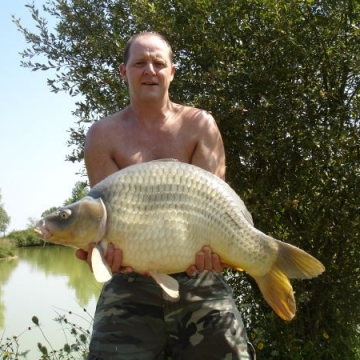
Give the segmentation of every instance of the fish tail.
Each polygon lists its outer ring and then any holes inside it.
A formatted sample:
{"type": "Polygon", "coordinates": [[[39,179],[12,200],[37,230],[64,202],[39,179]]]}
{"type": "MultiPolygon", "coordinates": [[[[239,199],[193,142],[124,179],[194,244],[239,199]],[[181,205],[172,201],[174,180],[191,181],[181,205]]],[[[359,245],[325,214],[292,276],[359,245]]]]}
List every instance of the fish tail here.
{"type": "Polygon", "coordinates": [[[308,279],[316,276],[322,273],[325,269],[322,263],[304,251],[296,247],[289,244],[278,241],[278,256],[271,269],[268,273],[262,276],[256,276],[254,277],[265,299],[275,312],[283,319],[288,321],[292,320],[296,312],[296,304],[293,289],[289,280],[291,278],[308,279]]]}
{"type": "Polygon", "coordinates": [[[318,260],[306,252],[290,244],[286,243],[276,240],[278,247],[278,254],[276,262],[278,265],[287,276],[289,278],[305,279],[309,279],[317,276],[324,272],[325,268],[323,264],[318,260]]]}
{"type": "Polygon", "coordinates": [[[266,275],[259,277],[254,277],[262,293],[264,298],[270,306],[277,314],[280,317],[285,320],[289,321],[293,319],[295,315],[296,311],[296,304],[292,287],[287,277],[277,266],[273,266],[273,268],[266,275]]]}

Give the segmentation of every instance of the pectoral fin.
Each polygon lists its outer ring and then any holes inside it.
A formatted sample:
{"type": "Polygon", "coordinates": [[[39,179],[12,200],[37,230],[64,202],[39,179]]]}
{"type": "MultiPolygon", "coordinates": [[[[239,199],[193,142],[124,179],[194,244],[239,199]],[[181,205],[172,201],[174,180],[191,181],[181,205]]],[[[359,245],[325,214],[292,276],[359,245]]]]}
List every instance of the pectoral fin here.
{"type": "Polygon", "coordinates": [[[166,297],[167,300],[172,301],[174,302],[179,300],[179,284],[177,280],[170,276],[165,274],[159,273],[153,271],[149,271],[149,273],[153,278],[156,282],[163,290],[168,297],[166,297]]]}
{"type": "Polygon", "coordinates": [[[91,263],[92,263],[92,267],[95,278],[98,282],[105,282],[111,279],[112,275],[112,274],[111,270],[109,266],[106,262],[104,256],[104,245],[106,246],[107,244],[101,244],[104,242],[101,242],[95,246],[92,252],[91,263]]]}

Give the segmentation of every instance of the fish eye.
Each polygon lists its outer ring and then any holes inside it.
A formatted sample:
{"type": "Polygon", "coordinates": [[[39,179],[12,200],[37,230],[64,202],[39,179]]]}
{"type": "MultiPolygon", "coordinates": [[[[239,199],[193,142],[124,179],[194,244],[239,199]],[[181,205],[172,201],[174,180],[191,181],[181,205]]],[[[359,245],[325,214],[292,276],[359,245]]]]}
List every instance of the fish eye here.
{"type": "Polygon", "coordinates": [[[71,215],[71,210],[69,209],[62,209],[64,210],[60,210],[59,215],[59,217],[63,220],[64,220],[68,219],[71,215]]]}

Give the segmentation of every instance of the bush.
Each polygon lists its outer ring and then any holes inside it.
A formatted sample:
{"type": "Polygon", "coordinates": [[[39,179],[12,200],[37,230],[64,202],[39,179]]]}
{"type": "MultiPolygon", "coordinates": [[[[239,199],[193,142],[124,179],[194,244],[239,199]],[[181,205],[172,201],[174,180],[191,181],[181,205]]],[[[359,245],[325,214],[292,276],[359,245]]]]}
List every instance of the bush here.
{"type": "Polygon", "coordinates": [[[37,234],[36,234],[32,228],[27,229],[19,231],[14,231],[9,234],[8,237],[14,244],[16,247],[20,247],[35,246],[43,245],[43,240],[41,240],[37,234]]]}
{"type": "Polygon", "coordinates": [[[15,256],[16,252],[15,251],[16,247],[14,243],[15,242],[13,242],[7,238],[2,238],[0,241],[0,259],[2,259],[15,256]]]}

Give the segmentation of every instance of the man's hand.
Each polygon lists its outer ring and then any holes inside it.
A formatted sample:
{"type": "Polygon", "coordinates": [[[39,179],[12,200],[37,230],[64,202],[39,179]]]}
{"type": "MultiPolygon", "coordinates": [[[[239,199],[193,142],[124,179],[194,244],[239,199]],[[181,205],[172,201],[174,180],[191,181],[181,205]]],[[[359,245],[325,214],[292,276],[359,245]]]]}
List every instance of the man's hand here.
{"type": "Polygon", "coordinates": [[[195,260],[195,264],[189,266],[186,271],[187,275],[191,277],[197,272],[203,272],[204,270],[208,270],[217,272],[221,272],[224,268],[223,264],[222,264],[219,256],[211,251],[211,247],[205,246],[196,255],[195,260]]]}
{"type": "MultiPolygon", "coordinates": [[[[113,244],[109,244],[105,256],[105,260],[108,264],[113,274],[121,272],[126,273],[130,273],[134,270],[130,267],[122,267],[123,255],[122,250],[115,248],[113,244]]],[[[88,250],[87,252],[81,249],[77,249],[75,254],[78,259],[83,260],[87,262],[92,272],[91,257],[92,251],[96,244],[92,243],[88,245],[88,250]]]]}

